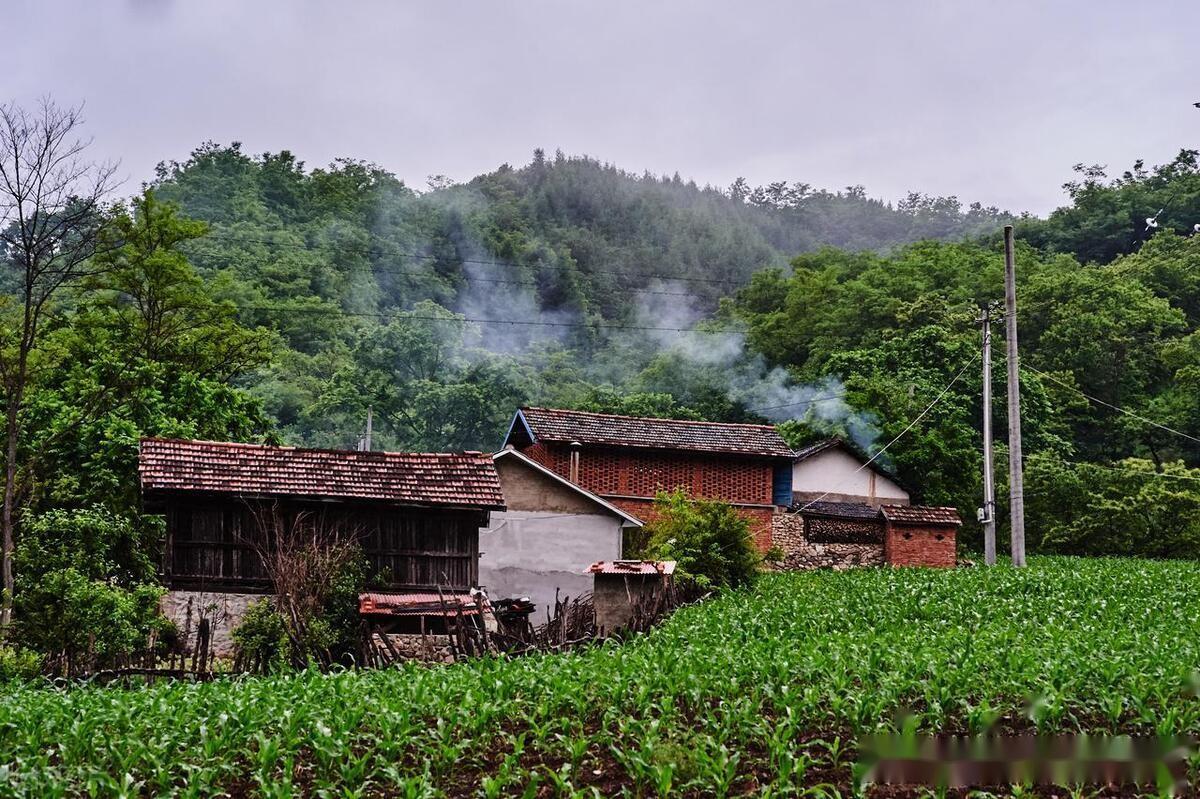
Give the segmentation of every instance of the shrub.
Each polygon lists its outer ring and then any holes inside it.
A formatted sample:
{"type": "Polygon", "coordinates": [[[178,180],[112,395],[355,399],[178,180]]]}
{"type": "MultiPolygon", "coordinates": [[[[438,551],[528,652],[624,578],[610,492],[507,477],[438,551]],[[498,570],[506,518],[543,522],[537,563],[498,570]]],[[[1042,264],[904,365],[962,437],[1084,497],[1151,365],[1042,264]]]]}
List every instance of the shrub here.
{"type": "Polygon", "coordinates": [[[653,520],[647,525],[649,541],[643,555],[650,558],[677,561],[676,579],[704,588],[735,588],[749,585],[756,578],[762,559],[756,549],[748,523],[729,503],[715,500],[692,500],[685,491],[660,492],[656,499],[653,520]]]}
{"type": "Polygon", "coordinates": [[[246,668],[263,673],[277,670],[286,665],[289,648],[289,640],[283,619],[271,600],[265,598],[250,605],[239,624],[231,633],[237,652],[237,658],[246,668]]]}
{"type": "Polygon", "coordinates": [[[5,683],[13,681],[28,681],[34,679],[41,673],[43,662],[42,657],[37,653],[31,650],[19,647],[7,646],[0,646],[0,683],[5,683]]]}
{"type": "Polygon", "coordinates": [[[160,641],[173,627],[162,614],[158,603],[165,589],[157,585],[141,584],[125,588],[86,576],[73,567],[47,572],[36,584],[23,586],[17,595],[15,609],[18,638],[22,643],[51,657],[55,670],[69,671],[75,668],[105,667],[123,656],[146,651],[152,639],[160,641]]]}
{"type": "Polygon", "coordinates": [[[47,573],[71,569],[91,579],[97,579],[127,587],[154,581],[158,568],[150,553],[158,551],[163,520],[151,517],[133,518],[117,515],[99,507],[85,509],[53,510],[23,517],[15,559],[18,592],[25,586],[35,584],[47,573]]]}

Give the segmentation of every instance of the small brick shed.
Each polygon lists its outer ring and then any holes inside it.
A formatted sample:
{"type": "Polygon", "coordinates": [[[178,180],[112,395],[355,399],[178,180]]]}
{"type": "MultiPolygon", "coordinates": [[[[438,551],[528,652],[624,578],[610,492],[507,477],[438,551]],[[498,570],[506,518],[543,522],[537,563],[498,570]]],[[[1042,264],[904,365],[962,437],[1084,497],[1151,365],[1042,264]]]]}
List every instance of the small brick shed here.
{"type": "Polygon", "coordinates": [[[882,505],[881,512],[885,525],[884,548],[885,563],[896,566],[924,566],[953,567],[956,562],[956,534],[961,521],[955,508],[893,505],[882,505]]]}
{"type": "Polygon", "coordinates": [[[876,508],[863,503],[829,502],[812,502],[794,506],[791,512],[776,516],[773,522],[773,538],[785,555],[781,565],[784,570],[801,570],[821,568],[841,569],[873,565],[951,567],[956,564],[956,532],[961,523],[955,508],[899,505],[886,505],[876,508]]]}

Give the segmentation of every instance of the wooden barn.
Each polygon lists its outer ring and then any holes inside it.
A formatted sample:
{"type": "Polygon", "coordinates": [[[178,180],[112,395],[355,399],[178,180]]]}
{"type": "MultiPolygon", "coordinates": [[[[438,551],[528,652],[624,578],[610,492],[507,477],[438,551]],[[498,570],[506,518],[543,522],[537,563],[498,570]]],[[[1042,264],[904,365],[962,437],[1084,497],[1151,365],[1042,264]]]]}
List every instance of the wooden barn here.
{"type": "Polygon", "coordinates": [[[488,525],[491,512],[504,509],[504,498],[491,456],[480,453],[443,454],[340,451],[203,441],[147,439],[140,442],[139,471],[145,509],[165,516],[167,533],[161,572],[169,590],[163,609],[184,629],[201,613],[212,616],[218,652],[229,643],[227,635],[250,603],[273,589],[264,561],[282,532],[299,525],[319,525],[358,542],[375,576],[391,591],[469,591],[479,580],[479,529],[488,525]]]}

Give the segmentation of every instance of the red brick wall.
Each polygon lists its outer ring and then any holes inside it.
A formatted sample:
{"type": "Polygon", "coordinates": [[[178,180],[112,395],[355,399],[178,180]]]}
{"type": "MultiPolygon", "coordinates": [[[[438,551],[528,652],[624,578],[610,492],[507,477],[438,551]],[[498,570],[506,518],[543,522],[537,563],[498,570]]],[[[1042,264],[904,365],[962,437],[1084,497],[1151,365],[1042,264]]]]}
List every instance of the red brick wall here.
{"type": "MultiPolygon", "coordinates": [[[[773,516],[776,514],[773,508],[751,508],[734,506],[740,516],[748,520],[757,549],[764,554],[772,545],[773,516]]],[[[611,503],[647,523],[652,522],[656,515],[652,500],[646,499],[616,498],[607,498],[611,503]]]]}
{"type": "Polygon", "coordinates": [[[885,562],[894,566],[912,566],[953,567],[956,563],[956,527],[950,526],[895,525],[889,523],[885,534],[885,562]]]}
{"type": "MultiPolygon", "coordinates": [[[[668,452],[645,452],[584,447],[580,452],[579,485],[602,496],[619,495],[653,498],[658,492],[683,488],[694,496],[745,504],[772,505],[773,463],[768,460],[668,452]]],[[[564,477],[569,477],[569,448],[564,445],[539,443],[522,451],[528,456],[564,477]]]]}

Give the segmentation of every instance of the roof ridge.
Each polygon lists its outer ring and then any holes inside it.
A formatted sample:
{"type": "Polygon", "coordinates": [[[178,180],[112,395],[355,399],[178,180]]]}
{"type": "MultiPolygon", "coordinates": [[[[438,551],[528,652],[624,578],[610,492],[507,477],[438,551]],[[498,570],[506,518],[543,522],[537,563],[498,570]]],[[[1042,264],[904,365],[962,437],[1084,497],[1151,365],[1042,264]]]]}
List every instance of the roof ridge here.
{"type": "Polygon", "coordinates": [[[729,427],[742,427],[766,430],[777,430],[775,425],[763,424],[728,422],[722,422],[707,420],[693,420],[646,416],[635,416],[560,408],[551,408],[539,406],[527,406],[520,409],[522,411],[544,411],[556,413],[569,413],[597,417],[623,419],[638,421],[665,422],[680,424],[703,425],[717,425],[729,427]]]}
{"type": "Polygon", "coordinates": [[[298,446],[282,444],[278,445],[261,443],[221,441],[204,439],[172,438],[149,436],[140,439],[139,443],[153,442],[158,443],[188,444],[220,447],[230,449],[274,450],[301,453],[330,453],[339,455],[362,456],[413,456],[429,458],[466,458],[479,459],[490,458],[490,454],[472,450],[457,452],[435,452],[343,449],[298,446]]]}

